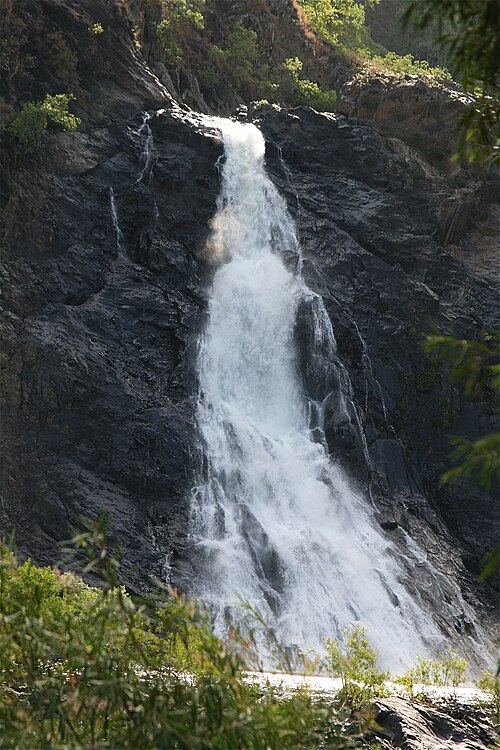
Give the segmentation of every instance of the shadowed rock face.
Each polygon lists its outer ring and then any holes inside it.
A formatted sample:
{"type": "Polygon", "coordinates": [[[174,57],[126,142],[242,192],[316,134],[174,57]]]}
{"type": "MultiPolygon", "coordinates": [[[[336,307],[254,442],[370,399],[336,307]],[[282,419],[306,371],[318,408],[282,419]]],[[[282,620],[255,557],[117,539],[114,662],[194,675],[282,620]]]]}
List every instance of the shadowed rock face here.
{"type": "MultiPolygon", "coordinates": [[[[93,103],[86,126],[74,137],[54,133],[45,152],[11,172],[2,187],[2,285],[1,348],[0,523],[3,534],[15,528],[20,549],[40,562],[55,563],[60,557],[58,546],[81,517],[107,512],[112,542],[119,543],[132,586],[145,587],[150,576],[170,575],[172,582],[189,587],[190,561],[186,545],[189,494],[202,456],[194,417],[197,386],[195,367],[196,346],[205,311],[205,294],[212,270],[201,257],[218,191],[217,161],[222,147],[194,114],[179,109],[132,50],[130,35],[118,27],[106,52],[112,60],[116,44],[120,49],[120,78],[89,80],[88,99],[93,103]],[[150,129],[142,128],[144,110],[151,110],[150,129]],[[153,151],[147,160],[147,138],[153,151]]],[[[307,361],[309,326],[307,310],[298,317],[296,340],[307,392],[323,403],[325,435],[330,449],[365,494],[371,493],[382,526],[397,545],[409,533],[439,569],[462,587],[465,598],[488,615],[492,597],[477,579],[479,560],[492,544],[496,517],[495,503],[472,488],[439,488],[439,476],[449,464],[447,432],[477,436],[492,428],[489,408],[461,404],[457,390],[422,357],[421,342],[430,320],[446,328],[454,322],[460,335],[474,337],[492,326],[496,299],[488,273],[463,264],[439,245],[432,181],[408,178],[408,165],[370,126],[304,109],[288,112],[265,107],[251,113],[267,137],[267,166],[296,219],[304,253],[304,273],[309,286],[324,297],[337,340],[339,357],[350,372],[363,435],[352,421],[337,422],[333,379],[318,379],[307,361]]],[[[467,632],[471,624],[457,611],[456,631],[467,632]]],[[[414,576],[424,575],[414,559],[414,576]]]]}
{"type": "Polygon", "coordinates": [[[127,566],[136,566],[135,578],[145,581],[150,574],[160,575],[164,550],[185,533],[187,499],[196,440],[193,428],[193,407],[196,384],[193,369],[193,354],[202,314],[202,284],[195,255],[204,242],[218,187],[214,164],[221,150],[213,140],[197,134],[190,125],[166,115],[151,122],[155,141],[154,168],[138,184],[144,138],[136,132],[143,118],[139,109],[130,119],[75,136],[61,172],[45,174],[43,186],[36,175],[20,196],[15,241],[11,242],[3,268],[6,290],[2,331],[5,366],[3,370],[2,529],[15,525],[20,548],[47,563],[58,560],[57,542],[69,536],[69,524],[104,511],[109,515],[112,536],[121,545],[127,566]],[[38,236],[27,238],[23,218],[37,199],[43,200],[46,213],[38,218],[38,236]],[[112,216],[111,189],[120,232],[119,244],[112,216]],[[163,547],[155,552],[154,528],[159,526],[163,547]]]}

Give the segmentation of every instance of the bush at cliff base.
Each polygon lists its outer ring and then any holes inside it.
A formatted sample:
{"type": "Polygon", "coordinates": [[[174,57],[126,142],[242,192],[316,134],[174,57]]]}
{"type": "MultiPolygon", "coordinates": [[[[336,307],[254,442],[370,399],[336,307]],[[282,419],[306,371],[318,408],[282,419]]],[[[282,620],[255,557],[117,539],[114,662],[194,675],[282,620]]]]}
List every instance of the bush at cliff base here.
{"type": "Polygon", "coordinates": [[[334,708],[300,690],[287,698],[270,689],[262,690],[242,679],[253,645],[233,632],[226,644],[214,635],[209,618],[187,599],[162,591],[147,601],[130,595],[118,582],[118,561],[107,549],[104,534],[98,528],[74,538],[76,551],[85,561],[82,572],[87,575],[98,573],[105,586],[94,589],[73,573],[35,566],[31,561],[20,564],[10,546],[0,546],[0,748],[162,748],[190,750],[196,748],[250,749],[339,748],[355,746],[343,735],[334,708]]]}

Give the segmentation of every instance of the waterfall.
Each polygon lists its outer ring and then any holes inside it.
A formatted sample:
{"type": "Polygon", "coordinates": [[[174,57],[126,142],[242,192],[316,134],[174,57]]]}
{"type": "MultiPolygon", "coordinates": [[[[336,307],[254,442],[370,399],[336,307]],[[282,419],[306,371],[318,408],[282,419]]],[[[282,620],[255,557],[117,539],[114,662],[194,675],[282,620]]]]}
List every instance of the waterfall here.
{"type": "Polygon", "coordinates": [[[307,310],[313,332],[307,358],[320,378],[322,368],[336,367],[336,409],[353,415],[349,376],[337,356],[334,333],[320,297],[308,289],[300,275],[300,262],[290,271],[288,261],[299,253],[294,225],[284,202],[264,170],[264,138],[256,126],[219,119],[214,122],[222,134],[225,151],[220,195],[207,250],[218,263],[209,299],[207,328],[200,342],[198,419],[206,458],[202,479],[192,494],[192,536],[197,552],[199,566],[193,592],[209,606],[221,631],[236,614],[238,596],[256,606],[273,627],[282,644],[303,649],[320,649],[325,637],[340,637],[342,628],[358,622],[364,626],[385,667],[398,668],[434,648],[443,638],[429,613],[406,589],[397,550],[387,541],[373,518],[369,501],[356,492],[312,426],[297,355],[296,328],[300,309],[307,310]]]}

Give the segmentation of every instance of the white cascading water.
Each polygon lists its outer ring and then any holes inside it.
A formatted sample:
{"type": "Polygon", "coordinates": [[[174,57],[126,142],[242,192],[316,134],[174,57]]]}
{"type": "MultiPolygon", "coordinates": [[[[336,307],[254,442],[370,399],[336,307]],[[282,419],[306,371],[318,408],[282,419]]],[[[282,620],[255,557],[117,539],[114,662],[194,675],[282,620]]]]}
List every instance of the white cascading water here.
{"type": "Polygon", "coordinates": [[[208,251],[222,263],[215,274],[210,296],[208,326],[200,345],[199,361],[200,397],[198,417],[206,454],[205,478],[194,492],[192,534],[203,562],[195,591],[213,611],[221,631],[234,614],[239,596],[259,609],[275,630],[280,641],[288,646],[320,649],[325,637],[339,637],[341,628],[358,622],[367,627],[369,638],[385,667],[398,669],[443,640],[432,619],[405,589],[395,551],[381,535],[367,502],[355,492],[322,443],[314,440],[297,360],[294,333],[299,304],[309,304],[314,329],[313,346],[328,347],[335,359],[335,339],[321,299],[307,288],[299,273],[287,271],[282,258],[298,251],[295,229],[284,202],[264,171],[264,137],[254,125],[216,119],[225,146],[222,185],[208,251]]]}

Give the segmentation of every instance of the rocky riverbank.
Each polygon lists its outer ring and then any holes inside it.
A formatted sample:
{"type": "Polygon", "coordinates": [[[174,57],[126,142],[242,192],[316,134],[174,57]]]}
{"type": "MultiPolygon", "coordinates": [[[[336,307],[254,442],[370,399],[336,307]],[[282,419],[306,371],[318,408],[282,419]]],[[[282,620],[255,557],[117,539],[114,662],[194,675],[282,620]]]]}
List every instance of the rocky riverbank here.
{"type": "MultiPolygon", "coordinates": [[[[477,750],[494,746],[497,734],[492,725],[488,710],[488,696],[475,687],[467,686],[444,688],[429,686],[415,686],[415,694],[421,693],[419,700],[409,700],[401,686],[394,683],[386,683],[385,687],[389,695],[363,710],[359,716],[360,722],[373,722],[373,727],[359,741],[359,748],[370,748],[376,747],[388,750],[399,748],[406,750],[477,750]]],[[[275,673],[252,673],[248,676],[265,690],[267,686],[289,693],[298,690],[308,690],[319,697],[333,696],[341,689],[341,680],[317,675],[312,676],[290,675],[275,673]]]]}

